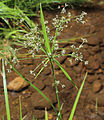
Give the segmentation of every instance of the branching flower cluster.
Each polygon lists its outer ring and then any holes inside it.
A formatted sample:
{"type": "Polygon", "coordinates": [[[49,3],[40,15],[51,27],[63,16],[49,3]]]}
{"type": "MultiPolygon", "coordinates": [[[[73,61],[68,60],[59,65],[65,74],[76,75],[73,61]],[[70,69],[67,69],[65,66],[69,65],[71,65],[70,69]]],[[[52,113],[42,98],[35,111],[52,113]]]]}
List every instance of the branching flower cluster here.
{"type": "Polygon", "coordinates": [[[25,48],[33,48],[29,50],[29,54],[32,54],[34,58],[34,51],[38,52],[40,50],[42,42],[44,41],[42,41],[43,39],[42,40],[41,35],[39,31],[38,25],[36,25],[36,27],[32,29],[29,30],[31,31],[23,36],[23,37],[25,40],[23,44],[24,44],[25,48]]]}
{"type": "Polygon", "coordinates": [[[65,7],[64,7],[61,12],[62,16],[60,18],[57,14],[55,18],[53,18],[53,23],[52,23],[54,27],[55,27],[58,32],[62,32],[64,28],[68,27],[68,25],[67,25],[71,20],[71,14],[72,13],[68,12],[67,17],[64,17],[64,15],[66,12],[65,7]]]}
{"type": "MultiPolygon", "coordinates": [[[[55,57],[65,56],[69,56],[69,54],[66,54],[66,49],[64,49],[60,52],[57,50],[61,49],[59,47],[59,41],[56,39],[60,34],[63,30],[64,28],[68,27],[68,23],[72,21],[73,20],[74,20],[79,23],[80,21],[83,24],[85,24],[85,21],[83,20],[85,16],[86,15],[88,14],[83,11],[82,11],[81,15],[75,16],[73,17],[70,12],[66,11],[66,7],[69,6],[65,3],[64,7],[62,9],[61,6],[58,6],[58,9],[61,9],[61,15],[56,15],[56,16],[53,20],[52,24],[56,31],[54,36],[51,35],[51,31],[49,27],[47,26],[48,22],[49,21],[45,21],[46,31],[51,45],[52,43],[52,49],[51,47],[52,53],[48,53],[48,57],[53,55],[55,57]]],[[[23,44],[24,48],[29,48],[28,54],[31,54],[33,58],[34,56],[35,58],[36,53],[41,50],[42,46],[44,49],[44,40],[42,32],[39,28],[37,24],[36,25],[33,29],[32,27],[29,32],[25,33],[24,34],[22,38],[23,40],[23,44]]],[[[83,46],[84,43],[87,43],[87,39],[83,38],[80,39],[82,39],[82,43],[77,47],[73,45],[70,47],[75,51],[71,53],[73,54],[70,54],[70,57],[74,58],[77,62],[77,60],[82,61],[86,64],[88,64],[88,61],[84,61],[83,59],[83,55],[79,51],[83,46]]],[[[30,74],[31,74],[35,76],[35,73],[34,73],[37,68],[33,69],[35,70],[30,70],[30,74]]],[[[42,61],[41,66],[42,64],[45,68],[47,65],[46,63],[42,61]]],[[[25,19],[21,19],[20,22],[20,23],[25,21],[23,20],[25,19]]],[[[15,59],[12,60],[15,61],[15,59]]],[[[21,40],[21,35],[20,38],[21,40]]]]}
{"type": "MultiPolygon", "coordinates": [[[[66,54],[66,49],[62,49],[62,51],[60,52],[57,51],[61,48],[59,48],[59,43],[57,39],[56,41],[56,37],[62,32],[64,28],[68,27],[68,23],[71,22],[72,19],[76,20],[77,22],[81,22],[83,24],[86,22],[83,20],[84,16],[88,13],[82,12],[81,15],[73,17],[71,17],[71,13],[69,11],[66,16],[63,15],[67,12],[66,11],[65,7],[67,7],[67,5],[66,3],[64,8],[62,8],[61,15],[62,15],[61,17],[57,15],[55,16],[57,17],[53,18],[53,23],[52,21],[53,26],[56,30],[55,35],[53,36],[51,36],[49,27],[47,25],[46,28],[46,33],[47,31],[48,38],[50,41],[51,44],[52,42],[52,48],[54,52],[51,54],[49,52],[48,57],[50,56],[50,58],[53,54],[54,57],[52,58],[56,57],[65,56],[70,56],[70,57],[75,59],[75,61],[79,61],[84,62],[85,65],[88,64],[88,61],[84,61],[83,59],[83,55],[80,51],[81,47],[82,49],[85,42],[86,43],[88,42],[86,38],[81,38],[82,42],[77,48],[75,45],[71,45],[71,50],[72,48],[74,52],[73,52],[70,54],[66,54]]],[[[30,42],[26,43],[26,45],[32,47],[33,48],[33,52],[31,49],[31,54],[32,52],[33,54],[34,50],[35,50],[39,51],[37,50],[43,45],[39,43],[39,47],[38,45],[35,46],[35,45],[30,46],[32,45],[30,44],[35,44],[39,42],[40,42],[41,39],[44,43],[44,39],[43,39],[41,34],[38,34],[38,38],[35,34],[34,38],[31,38],[31,35],[32,36],[34,32],[33,33],[28,35],[27,33],[25,36],[28,40],[29,39],[28,41],[30,42]],[[36,46],[39,48],[36,49],[36,46]],[[37,40],[34,42],[32,41],[37,40]],[[28,38],[29,36],[30,38],[28,38]]],[[[37,68],[41,66],[39,65],[38,66],[38,67],[37,66],[34,70],[30,70],[30,74],[36,76],[35,71],[37,68]]],[[[60,83],[60,81],[56,81],[56,85],[61,85],[63,89],[65,86],[65,85],[60,83]]],[[[42,61],[41,65],[43,65],[43,67],[46,67],[47,65],[47,63],[43,61],[42,61]]],[[[36,29],[35,27],[35,33],[39,32],[38,31],[37,27],[36,29]]],[[[49,21],[45,21],[45,26],[48,22],[49,21]]],[[[60,9],[60,6],[58,6],[58,9],[60,9]]],[[[72,61],[72,59],[69,60],[72,61]]]]}
{"type": "MultiPolygon", "coordinates": [[[[77,46],[73,45],[70,47],[76,51],[72,52],[71,57],[76,59],[74,60],[77,61],[81,61],[82,62],[83,61],[86,66],[88,63],[88,61],[84,61],[83,59],[83,55],[80,51],[80,54],[79,51],[82,47],[83,49],[83,44],[88,42],[86,38],[80,38],[82,39],[82,43],[78,46],[80,47],[75,47],[77,46]],[[79,53],[79,54],[78,55],[78,53],[79,53]]],[[[72,62],[72,60],[69,61],[72,62]]]]}

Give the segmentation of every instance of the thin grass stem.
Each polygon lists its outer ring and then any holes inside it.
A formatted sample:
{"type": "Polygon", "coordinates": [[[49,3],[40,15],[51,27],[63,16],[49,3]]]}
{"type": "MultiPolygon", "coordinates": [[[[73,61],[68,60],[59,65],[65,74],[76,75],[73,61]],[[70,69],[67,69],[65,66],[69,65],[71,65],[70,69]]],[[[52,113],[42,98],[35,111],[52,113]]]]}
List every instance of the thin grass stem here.
{"type": "Polygon", "coordinates": [[[6,108],[7,116],[7,120],[11,120],[10,115],[9,103],[8,98],[7,88],[6,81],[5,68],[4,63],[5,65],[4,60],[3,58],[2,60],[2,66],[3,78],[3,82],[4,90],[5,100],[6,108]]]}
{"type": "Polygon", "coordinates": [[[54,83],[55,86],[57,99],[59,111],[58,117],[60,117],[60,120],[62,120],[61,110],[59,97],[58,92],[58,90],[56,82],[54,70],[53,59],[50,59],[52,71],[53,75],[54,83]]]}
{"type": "Polygon", "coordinates": [[[22,112],[21,101],[21,96],[19,96],[19,100],[20,108],[20,120],[22,120],[22,112]]]}

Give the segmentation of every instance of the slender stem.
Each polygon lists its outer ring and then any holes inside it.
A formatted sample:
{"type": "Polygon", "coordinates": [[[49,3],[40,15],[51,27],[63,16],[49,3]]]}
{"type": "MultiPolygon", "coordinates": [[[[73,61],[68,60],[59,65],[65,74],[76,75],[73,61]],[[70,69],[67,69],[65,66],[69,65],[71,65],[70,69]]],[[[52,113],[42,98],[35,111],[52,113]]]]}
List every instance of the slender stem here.
{"type": "MultiPolygon", "coordinates": [[[[54,41],[55,41],[57,36],[58,30],[56,28],[55,36],[54,37],[54,41]]],[[[52,53],[54,49],[54,44],[55,44],[53,41],[52,48],[52,53]]]]}
{"type": "Polygon", "coordinates": [[[19,100],[20,108],[20,120],[22,120],[22,112],[21,101],[21,96],[19,96],[19,100]]]}
{"type": "Polygon", "coordinates": [[[50,59],[51,65],[51,66],[53,74],[54,83],[56,91],[56,93],[58,104],[59,112],[58,117],[60,117],[60,120],[62,120],[61,110],[59,97],[58,92],[58,90],[55,77],[54,68],[53,62],[53,58],[50,59]]]}
{"type": "Polygon", "coordinates": [[[9,106],[8,95],[7,90],[6,79],[5,70],[4,63],[4,59],[2,59],[2,65],[3,77],[3,84],[4,88],[5,100],[6,108],[7,116],[7,120],[10,120],[10,111],[9,106]]]}

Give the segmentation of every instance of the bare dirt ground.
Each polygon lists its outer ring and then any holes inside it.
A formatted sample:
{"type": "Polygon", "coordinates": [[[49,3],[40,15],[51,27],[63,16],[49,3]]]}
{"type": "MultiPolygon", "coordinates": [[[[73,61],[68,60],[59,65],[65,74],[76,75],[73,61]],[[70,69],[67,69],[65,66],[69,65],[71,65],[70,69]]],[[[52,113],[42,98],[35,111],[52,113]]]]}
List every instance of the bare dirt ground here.
{"type": "MultiPolygon", "coordinates": [[[[84,60],[88,60],[88,65],[85,66],[82,62],[79,62],[73,61],[71,65],[68,57],[60,58],[60,62],[65,69],[69,74],[74,82],[76,83],[79,88],[81,84],[85,74],[87,70],[88,74],[88,75],[77,107],[75,115],[73,120],[104,120],[104,6],[97,6],[85,7],[81,6],[83,7],[79,7],[76,9],[68,9],[71,13],[77,15],[81,13],[81,11],[83,11],[87,12],[87,16],[85,18],[86,22],[85,24],[77,23],[73,22],[69,24],[68,28],[65,29],[59,37],[60,38],[64,39],[72,37],[77,35],[78,36],[90,34],[92,35],[87,38],[88,41],[81,50],[84,56],[84,60]],[[96,100],[98,101],[97,106],[97,111],[96,108],[96,100]]],[[[19,96],[21,96],[22,102],[22,111],[24,119],[25,120],[32,120],[32,116],[34,115],[38,120],[44,120],[44,108],[47,107],[49,115],[49,120],[55,120],[55,114],[48,102],[42,98],[39,93],[36,92],[32,87],[25,83],[23,83],[24,86],[17,88],[17,92],[12,90],[8,90],[9,97],[9,101],[11,113],[11,120],[19,120],[19,96]]],[[[51,75],[51,71],[50,66],[49,64],[45,69],[35,81],[34,76],[30,75],[30,70],[32,70],[42,61],[38,60],[22,60],[16,68],[24,77],[30,81],[35,85],[44,93],[48,96],[57,109],[57,104],[54,86],[53,85],[53,79],[51,75]]],[[[62,112],[63,120],[68,120],[75,98],[77,94],[77,91],[61,71],[60,69],[56,68],[55,70],[56,76],[56,80],[60,80],[61,83],[65,85],[65,89],[58,85],[60,100],[62,104],[63,102],[63,107],[62,112]]],[[[2,81],[2,77],[0,77],[0,119],[2,119],[2,115],[4,114],[6,120],[5,103],[2,81]]],[[[15,79],[19,79],[22,83],[23,80],[13,71],[9,73],[7,73],[7,84],[8,84],[15,79]]],[[[49,25],[50,27],[51,25],[52,18],[54,18],[56,14],[59,14],[59,12],[51,11],[44,11],[45,18],[50,22],[49,25]]],[[[70,44],[62,44],[63,47],[70,47],[70,44]]],[[[77,40],[76,45],[80,45],[80,41],[77,40]]],[[[19,85],[18,81],[16,85],[19,85]]]]}

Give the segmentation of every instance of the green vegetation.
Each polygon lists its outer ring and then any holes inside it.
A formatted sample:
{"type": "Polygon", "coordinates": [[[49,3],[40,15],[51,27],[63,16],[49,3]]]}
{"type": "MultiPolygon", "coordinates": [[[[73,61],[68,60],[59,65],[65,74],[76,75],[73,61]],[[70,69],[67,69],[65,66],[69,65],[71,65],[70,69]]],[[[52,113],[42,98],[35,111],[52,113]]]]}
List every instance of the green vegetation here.
{"type": "MultiPolygon", "coordinates": [[[[55,77],[55,72],[54,63],[58,64],[57,65],[62,71],[68,79],[78,91],[78,92],[69,120],[72,120],[74,115],[75,110],[82,90],[85,80],[87,76],[87,72],[86,74],[79,90],[78,89],[78,88],[69,75],[66,70],[65,70],[57,59],[57,58],[65,56],[69,56],[71,58],[70,61],[71,63],[72,59],[78,60],[83,62],[88,65],[88,61],[84,61],[83,59],[83,55],[79,52],[80,50],[87,41],[83,36],[78,37],[74,37],[66,40],[64,42],[69,42],[72,40],[78,39],[82,39],[82,43],[77,47],[74,46],[74,44],[67,50],[74,49],[74,50],[75,51],[70,54],[66,54],[67,49],[59,48],[59,44],[63,42],[64,41],[62,40],[57,40],[57,36],[62,32],[64,28],[66,28],[68,23],[73,21],[74,20],[79,23],[80,21],[83,25],[85,23],[84,18],[84,16],[88,13],[82,12],[81,15],[80,15],[72,17],[70,12],[68,12],[67,16],[63,16],[66,12],[65,8],[69,5],[67,3],[81,3],[85,1],[83,0],[50,0],[46,2],[46,0],[38,0],[40,1],[34,0],[21,0],[21,3],[19,0],[15,0],[15,3],[11,0],[0,0],[0,53],[0,58],[2,61],[2,72],[4,85],[5,103],[6,105],[7,119],[10,120],[10,114],[8,98],[7,91],[6,81],[5,68],[6,64],[9,64],[11,69],[13,70],[27,82],[39,93],[48,101],[56,113],[57,117],[57,120],[62,120],[61,109],[62,111],[62,106],[60,103],[59,93],[57,85],[61,84],[59,80],[58,82],[55,77]],[[35,86],[18,72],[14,66],[19,60],[26,59],[37,59],[42,58],[42,62],[33,70],[30,71],[30,74],[32,74],[37,78],[48,64],[49,63],[50,63],[54,82],[58,105],[58,110],[56,110],[55,106],[52,104],[48,97],[44,94],[35,86]],[[61,11],[62,17],[56,16],[53,20],[53,28],[55,29],[55,33],[53,37],[51,34],[50,30],[47,25],[47,21],[45,21],[41,4],[46,5],[50,4],[48,3],[65,3],[65,5],[64,6],[61,11]],[[40,13],[42,29],[39,28],[38,25],[33,22],[30,18],[35,15],[40,16],[37,14],[34,15],[33,10],[33,8],[38,8],[39,6],[40,4],[40,13]],[[28,49],[30,50],[26,53],[20,54],[20,49],[28,49]],[[42,64],[42,67],[38,73],[39,74],[35,75],[35,70],[41,66],[42,64]],[[39,54],[40,50],[43,54],[39,54]]],[[[22,120],[22,118],[21,98],[19,98],[20,108],[20,120],[22,120]]],[[[45,110],[45,120],[48,120],[48,113],[46,107],[45,110]]],[[[59,10],[60,9],[60,5],[58,5],[59,10]]],[[[64,85],[62,85],[62,88],[64,88],[64,85]]],[[[34,117],[33,120],[35,119],[34,117]]]]}

